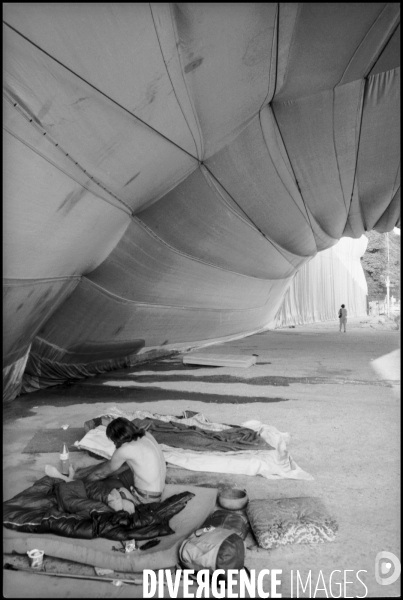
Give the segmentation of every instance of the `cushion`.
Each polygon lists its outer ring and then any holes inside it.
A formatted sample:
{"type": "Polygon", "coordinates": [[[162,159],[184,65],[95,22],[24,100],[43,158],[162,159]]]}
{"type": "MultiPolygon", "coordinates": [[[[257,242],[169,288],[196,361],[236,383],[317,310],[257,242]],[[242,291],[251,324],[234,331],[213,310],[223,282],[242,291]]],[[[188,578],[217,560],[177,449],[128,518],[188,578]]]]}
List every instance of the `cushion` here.
{"type": "Polygon", "coordinates": [[[301,497],[297,498],[286,498],[269,500],[263,499],[251,500],[246,508],[251,528],[259,546],[265,549],[269,549],[288,544],[317,543],[330,542],[334,540],[338,529],[338,525],[319,498],[311,497],[301,497]]]}
{"type": "Polygon", "coordinates": [[[80,449],[95,453],[109,460],[112,456],[116,449],[114,443],[106,437],[106,425],[98,425],[97,427],[88,431],[81,441],[75,443],[75,446],[80,449]]]}

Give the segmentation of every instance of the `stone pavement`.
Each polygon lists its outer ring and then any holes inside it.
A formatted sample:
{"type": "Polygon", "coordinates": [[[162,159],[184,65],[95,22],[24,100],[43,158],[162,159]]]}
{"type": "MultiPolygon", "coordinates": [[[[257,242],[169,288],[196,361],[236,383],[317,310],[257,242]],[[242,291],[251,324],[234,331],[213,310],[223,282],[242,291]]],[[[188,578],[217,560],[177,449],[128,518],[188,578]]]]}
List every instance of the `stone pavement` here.
{"type": "MultiPolygon", "coordinates": [[[[19,397],[3,410],[3,495],[8,499],[42,476],[45,464],[58,464],[58,454],[20,454],[37,429],[59,427],[64,423],[77,427],[115,404],[127,412],[139,409],[168,414],[180,414],[186,409],[203,412],[210,420],[238,424],[255,418],[291,434],[290,453],[299,466],[313,475],[314,481],[269,480],[259,477],[216,475],[169,468],[168,480],[218,486],[230,483],[245,487],[250,498],[270,498],[316,496],[322,499],[340,524],[335,542],[318,546],[287,546],[268,552],[252,546],[247,552],[247,567],[254,569],[282,569],[280,592],[283,597],[297,596],[297,571],[304,586],[311,572],[311,591],[298,589],[299,597],[400,596],[400,581],[383,587],[375,581],[375,559],[378,552],[389,551],[400,557],[400,332],[387,323],[368,318],[349,319],[347,334],[339,333],[337,321],[270,331],[224,344],[212,345],[203,351],[214,353],[257,355],[257,364],[249,368],[193,367],[183,366],[180,354],[155,362],[19,397]]],[[[115,588],[113,584],[67,580],[4,571],[6,597],[51,597],[83,597],[136,596],[132,584],[115,588]]],[[[83,453],[71,453],[77,467],[94,461],[83,453]]],[[[91,567],[80,567],[73,564],[67,571],[84,574],[94,573],[91,567]]],[[[49,569],[61,569],[48,559],[49,569]]]]}

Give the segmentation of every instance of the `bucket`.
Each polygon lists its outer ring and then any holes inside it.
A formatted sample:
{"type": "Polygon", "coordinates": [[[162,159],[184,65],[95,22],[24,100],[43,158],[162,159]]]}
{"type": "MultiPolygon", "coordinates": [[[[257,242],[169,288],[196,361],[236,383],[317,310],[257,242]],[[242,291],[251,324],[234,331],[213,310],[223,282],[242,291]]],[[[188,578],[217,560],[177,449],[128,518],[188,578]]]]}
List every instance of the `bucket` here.
{"type": "Polygon", "coordinates": [[[44,556],[44,551],[38,549],[34,549],[32,550],[27,552],[29,559],[31,569],[32,568],[38,569],[42,569],[43,568],[44,556]]]}

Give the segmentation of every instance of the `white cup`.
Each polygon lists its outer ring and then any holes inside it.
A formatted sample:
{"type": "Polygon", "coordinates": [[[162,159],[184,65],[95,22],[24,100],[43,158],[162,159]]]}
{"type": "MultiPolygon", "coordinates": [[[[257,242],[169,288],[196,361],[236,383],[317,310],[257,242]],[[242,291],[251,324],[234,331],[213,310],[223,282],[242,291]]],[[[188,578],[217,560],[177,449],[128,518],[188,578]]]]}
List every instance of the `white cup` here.
{"type": "Polygon", "coordinates": [[[34,568],[39,569],[43,567],[44,553],[44,551],[38,549],[34,549],[32,550],[27,552],[29,559],[31,568],[34,568]]]}

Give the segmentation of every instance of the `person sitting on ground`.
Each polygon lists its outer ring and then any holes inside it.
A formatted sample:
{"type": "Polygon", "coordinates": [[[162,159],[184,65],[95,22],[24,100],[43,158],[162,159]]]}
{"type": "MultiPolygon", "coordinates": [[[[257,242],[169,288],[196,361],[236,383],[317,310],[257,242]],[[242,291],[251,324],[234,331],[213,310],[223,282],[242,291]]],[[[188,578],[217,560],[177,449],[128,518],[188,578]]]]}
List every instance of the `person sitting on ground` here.
{"type": "Polygon", "coordinates": [[[344,326],[344,332],[346,332],[347,316],[347,309],[346,309],[344,304],[342,304],[340,309],[339,312],[339,332],[343,331],[342,330],[342,326],[344,326]]]}
{"type": "Polygon", "coordinates": [[[116,449],[110,460],[103,463],[95,468],[84,478],[87,483],[118,475],[124,487],[129,489],[134,498],[136,504],[146,504],[160,501],[165,484],[166,470],[166,463],[160,447],[155,439],[150,433],[138,428],[126,418],[118,417],[109,423],[106,430],[106,436],[115,444],[116,449]]]}

